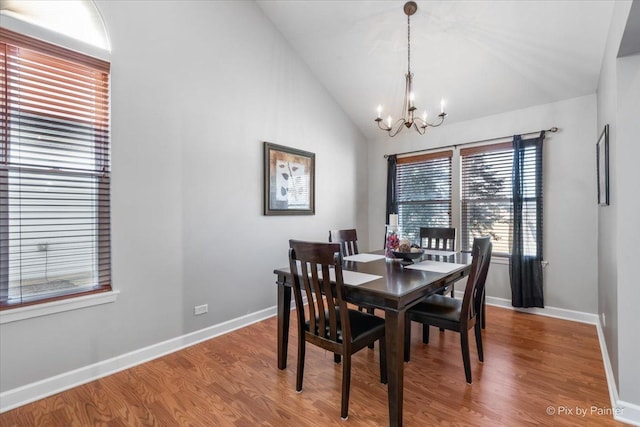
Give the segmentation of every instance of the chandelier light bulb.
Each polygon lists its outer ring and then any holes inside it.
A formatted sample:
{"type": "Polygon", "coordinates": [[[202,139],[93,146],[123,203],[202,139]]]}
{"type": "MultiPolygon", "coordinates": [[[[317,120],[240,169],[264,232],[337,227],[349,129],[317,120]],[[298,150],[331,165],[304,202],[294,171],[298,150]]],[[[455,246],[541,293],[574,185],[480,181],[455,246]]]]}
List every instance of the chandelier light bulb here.
{"type": "Polygon", "coordinates": [[[382,107],[381,105],[378,105],[377,110],[377,117],[379,118],[381,117],[382,107]]]}
{"type": "Polygon", "coordinates": [[[389,128],[391,127],[392,119],[393,118],[389,115],[387,119],[387,124],[389,128]]]}

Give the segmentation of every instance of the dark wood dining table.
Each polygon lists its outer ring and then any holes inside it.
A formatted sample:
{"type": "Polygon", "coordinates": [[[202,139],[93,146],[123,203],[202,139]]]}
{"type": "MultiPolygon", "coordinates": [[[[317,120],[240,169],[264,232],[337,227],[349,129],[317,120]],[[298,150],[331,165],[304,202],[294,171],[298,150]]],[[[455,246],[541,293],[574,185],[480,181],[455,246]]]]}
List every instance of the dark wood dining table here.
{"type": "MultiPolygon", "coordinates": [[[[463,265],[445,273],[406,268],[400,260],[387,260],[383,259],[367,262],[343,261],[343,269],[380,276],[380,278],[358,285],[351,285],[344,283],[348,301],[356,305],[360,303],[374,306],[384,311],[387,353],[389,420],[390,427],[402,426],[404,362],[405,311],[425,297],[437,292],[468,275],[471,267],[471,255],[467,253],[457,253],[446,257],[440,256],[424,255],[414,262],[431,259],[463,265]]],[[[277,345],[277,361],[279,369],[286,369],[291,303],[292,280],[288,266],[273,270],[277,277],[277,314],[278,318],[277,345]]],[[[383,254],[382,250],[372,253],[383,254]]]]}

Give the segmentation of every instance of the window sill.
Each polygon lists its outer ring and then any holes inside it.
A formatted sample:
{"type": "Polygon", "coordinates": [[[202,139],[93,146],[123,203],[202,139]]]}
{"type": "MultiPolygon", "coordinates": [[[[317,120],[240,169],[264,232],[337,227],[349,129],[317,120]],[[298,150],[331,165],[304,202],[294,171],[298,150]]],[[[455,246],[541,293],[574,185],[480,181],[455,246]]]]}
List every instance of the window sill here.
{"type": "Polygon", "coordinates": [[[20,307],[0,311],[0,324],[4,324],[23,320],[68,311],[99,305],[115,302],[119,293],[118,289],[107,292],[103,292],[82,296],[75,298],[71,298],[39,304],[20,307]]]}
{"type": "MultiPolygon", "coordinates": [[[[507,256],[503,256],[494,254],[491,259],[491,263],[509,265],[509,257],[507,256]]],[[[544,259],[541,263],[543,267],[547,267],[547,266],[549,262],[545,260],[544,259]]]]}

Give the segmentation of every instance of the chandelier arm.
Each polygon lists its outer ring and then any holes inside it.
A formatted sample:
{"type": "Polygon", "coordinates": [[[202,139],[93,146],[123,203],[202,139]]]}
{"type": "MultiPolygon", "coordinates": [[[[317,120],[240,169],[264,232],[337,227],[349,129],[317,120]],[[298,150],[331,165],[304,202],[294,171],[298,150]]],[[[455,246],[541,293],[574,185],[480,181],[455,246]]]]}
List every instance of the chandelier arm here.
{"type": "Polygon", "coordinates": [[[377,121],[378,126],[381,130],[388,131],[390,131],[392,128],[386,125],[382,126],[381,127],[381,123],[384,124],[382,119],[380,118],[375,119],[376,123],[377,121]]]}
{"type": "Polygon", "coordinates": [[[417,122],[418,121],[414,122],[413,127],[415,127],[415,129],[420,135],[424,135],[425,131],[426,133],[426,126],[418,126],[417,122]]]}
{"type": "Polygon", "coordinates": [[[404,118],[400,118],[393,124],[389,131],[390,138],[391,137],[393,137],[400,133],[405,126],[405,122],[406,123],[404,118]]]}
{"type": "Polygon", "coordinates": [[[414,119],[414,121],[418,123],[423,123],[419,126],[426,128],[427,127],[437,127],[443,124],[445,118],[447,114],[445,113],[441,113],[437,116],[440,118],[440,121],[436,123],[429,122],[419,117],[414,119]]]}

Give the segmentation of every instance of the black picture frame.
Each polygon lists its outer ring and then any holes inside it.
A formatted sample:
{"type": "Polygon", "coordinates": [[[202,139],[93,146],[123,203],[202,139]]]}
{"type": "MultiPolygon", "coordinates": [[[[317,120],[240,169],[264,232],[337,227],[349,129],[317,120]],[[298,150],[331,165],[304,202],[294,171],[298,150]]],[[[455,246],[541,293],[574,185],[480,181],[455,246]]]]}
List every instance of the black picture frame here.
{"type": "Polygon", "coordinates": [[[598,204],[602,206],[608,206],[610,203],[609,180],[609,124],[606,124],[603,130],[599,135],[596,146],[597,176],[597,196],[598,204]]]}
{"type": "Polygon", "coordinates": [[[309,152],[264,141],[264,184],[263,211],[264,215],[315,215],[315,154],[309,152]]]}

